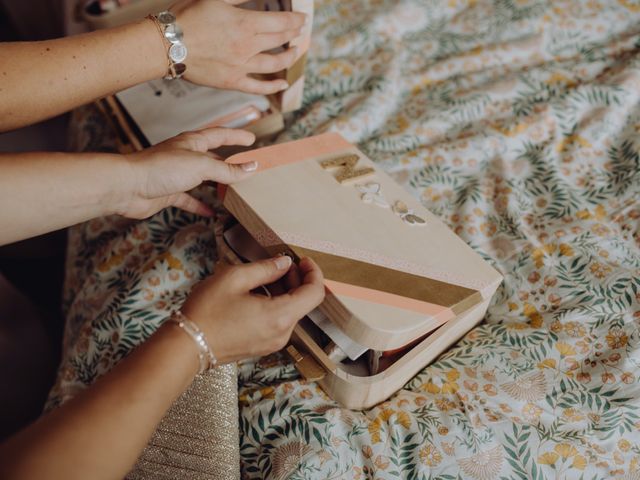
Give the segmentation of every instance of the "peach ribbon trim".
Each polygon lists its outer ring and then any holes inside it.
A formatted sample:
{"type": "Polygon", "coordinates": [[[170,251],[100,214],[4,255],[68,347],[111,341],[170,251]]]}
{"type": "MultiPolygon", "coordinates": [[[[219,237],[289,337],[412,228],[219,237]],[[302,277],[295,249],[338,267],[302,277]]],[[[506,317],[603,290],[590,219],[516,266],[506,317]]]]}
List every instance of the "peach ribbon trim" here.
{"type": "Polygon", "coordinates": [[[426,315],[433,318],[438,321],[437,326],[438,326],[454,318],[455,314],[450,308],[418,300],[400,296],[395,294],[380,291],[327,279],[324,280],[325,285],[331,293],[361,300],[377,304],[391,306],[403,310],[407,310],[426,315]]]}
{"type": "Polygon", "coordinates": [[[339,134],[331,132],[316,136],[294,141],[270,146],[254,150],[238,153],[226,159],[226,162],[232,164],[240,164],[255,161],[259,164],[257,171],[265,170],[298,162],[311,158],[355,148],[339,134]]]}

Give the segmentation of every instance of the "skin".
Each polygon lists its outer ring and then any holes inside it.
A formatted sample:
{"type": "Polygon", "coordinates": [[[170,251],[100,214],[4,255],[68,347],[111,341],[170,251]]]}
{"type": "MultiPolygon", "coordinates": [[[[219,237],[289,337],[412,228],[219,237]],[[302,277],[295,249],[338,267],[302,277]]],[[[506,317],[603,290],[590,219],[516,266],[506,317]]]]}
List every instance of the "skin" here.
{"type": "MultiPolygon", "coordinates": [[[[11,130],[52,117],[107,95],[143,82],[163,77],[168,72],[167,45],[153,21],[146,19],[139,22],[111,29],[49,41],[4,43],[0,52],[0,131],[11,130]]],[[[202,85],[239,90],[260,94],[274,93],[288,87],[285,80],[257,80],[249,75],[276,72],[290,66],[295,61],[295,52],[292,48],[277,54],[267,54],[261,52],[280,46],[298,36],[306,18],[304,14],[293,12],[258,12],[241,9],[226,2],[215,0],[189,0],[176,3],[172,10],[177,16],[177,23],[184,29],[184,42],[189,51],[185,79],[202,85]]]]}
{"type": "MultiPolygon", "coordinates": [[[[209,208],[184,192],[207,180],[228,183],[247,178],[256,165],[235,166],[226,164],[207,151],[222,145],[251,144],[255,137],[250,133],[238,130],[209,129],[198,132],[183,134],[146,151],[128,156],[91,155],[74,157],[67,155],[48,157],[37,154],[0,158],[0,224],[13,226],[2,230],[0,244],[102,215],[116,213],[132,218],[144,218],[171,204],[195,213],[210,214],[209,208]]],[[[198,350],[193,340],[174,324],[168,323],[96,383],[56,410],[46,415],[0,446],[0,478],[13,479],[119,479],[125,476],[148,441],[156,425],[174,400],[191,382],[199,367],[198,350]]],[[[216,273],[196,286],[181,309],[183,313],[201,328],[220,364],[276,351],[286,344],[297,321],[321,302],[324,296],[322,272],[310,259],[302,259],[298,266],[292,265],[289,257],[278,257],[247,265],[219,267],[216,273]],[[285,276],[287,288],[283,294],[269,298],[250,293],[258,286],[275,282],[285,276]]]]}
{"type": "MultiPolygon", "coordinates": [[[[0,245],[85,221],[98,216],[117,214],[132,218],[145,218],[170,205],[201,215],[212,215],[210,208],[186,193],[206,180],[227,183],[244,180],[257,165],[228,166],[209,151],[223,145],[251,145],[254,135],[236,130],[210,129],[188,133],[133,155],[28,153],[0,155],[0,245]]],[[[0,446],[0,479],[121,479],[130,470],[160,420],[176,397],[191,383],[199,366],[197,346],[176,324],[167,323],[96,383],[53,412],[47,414],[0,446]]],[[[145,20],[122,27],[59,40],[3,44],[0,53],[0,131],[6,131],[51,117],[114,92],[167,74],[166,45],[152,20],[145,20]]],[[[203,330],[220,364],[272,352],[285,345],[297,321],[321,302],[324,294],[322,273],[310,259],[302,259],[296,267],[286,256],[247,265],[219,268],[216,274],[197,285],[183,307],[183,312],[203,330]],[[284,294],[270,298],[259,297],[250,292],[259,286],[283,278],[288,280],[284,294]]],[[[293,64],[295,53],[291,49],[275,55],[262,53],[297,37],[306,17],[299,13],[250,12],[231,5],[238,1],[184,0],[173,7],[189,51],[186,80],[205,85],[267,95],[286,88],[286,82],[257,80],[253,75],[279,71],[293,64]]]]}

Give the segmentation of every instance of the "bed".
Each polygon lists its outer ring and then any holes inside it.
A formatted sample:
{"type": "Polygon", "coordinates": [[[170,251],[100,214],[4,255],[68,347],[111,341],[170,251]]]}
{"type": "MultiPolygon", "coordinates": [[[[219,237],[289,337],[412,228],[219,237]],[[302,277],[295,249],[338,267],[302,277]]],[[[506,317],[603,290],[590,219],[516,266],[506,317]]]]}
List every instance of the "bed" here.
{"type": "MultiPolygon", "coordinates": [[[[505,278],[482,323],[386,402],[366,411],[343,410],[313,383],[302,380],[283,356],[276,354],[238,364],[241,474],[248,479],[451,479],[640,478],[640,147],[636,139],[640,124],[640,4],[633,1],[424,0],[316,1],[314,36],[309,58],[303,108],[289,122],[279,141],[335,130],[352,141],[497,268],[505,278]]],[[[53,406],[85,387],[156,329],[173,303],[183,300],[188,285],[212,270],[213,223],[169,209],[142,223],[113,218],[95,220],[71,229],[65,302],[68,314],[64,361],[50,400],[53,406]]],[[[84,114],[78,136],[81,149],[109,149],[96,115],[84,114]]],[[[200,194],[213,202],[212,191],[203,189],[200,194]]]]}

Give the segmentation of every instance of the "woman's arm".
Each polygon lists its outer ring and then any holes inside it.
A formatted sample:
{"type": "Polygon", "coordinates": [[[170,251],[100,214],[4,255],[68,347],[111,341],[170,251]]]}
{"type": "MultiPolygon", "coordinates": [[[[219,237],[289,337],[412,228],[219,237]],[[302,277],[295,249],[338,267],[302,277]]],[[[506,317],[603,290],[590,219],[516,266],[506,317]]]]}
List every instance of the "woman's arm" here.
{"type": "MultiPolygon", "coordinates": [[[[24,126],[56,115],[109,94],[148,80],[160,78],[167,74],[167,46],[154,23],[146,19],[129,25],[56,40],[37,42],[2,43],[0,50],[0,132],[24,126]]],[[[260,81],[248,76],[253,73],[273,73],[288,67],[296,60],[293,48],[275,55],[260,53],[279,46],[298,36],[306,18],[303,14],[290,12],[258,12],[241,9],[219,0],[180,1],[172,10],[177,14],[177,21],[184,31],[184,41],[188,49],[186,79],[202,85],[240,90],[261,94],[273,93],[288,87],[284,80],[260,81]]]]}
{"type": "MultiPolygon", "coordinates": [[[[175,399],[191,382],[199,366],[196,344],[174,324],[167,324],[95,384],[58,409],[46,415],[0,447],[0,477],[8,480],[37,479],[121,479],[131,469],[157,424],[175,399]]],[[[303,284],[278,297],[269,298],[252,295],[251,289],[274,282],[286,274],[292,266],[288,256],[225,269],[200,284],[183,309],[203,330],[220,364],[251,356],[269,354],[285,345],[297,320],[321,303],[324,293],[322,274],[312,260],[302,259],[299,269],[303,284]]]]}
{"type": "Polygon", "coordinates": [[[104,215],[119,214],[132,218],[144,218],[168,206],[175,206],[197,214],[210,215],[210,209],[185,192],[208,180],[228,183],[239,180],[250,174],[253,165],[236,166],[228,165],[207,151],[223,145],[250,145],[254,140],[254,135],[243,130],[209,129],[198,132],[186,133],[141,152],[130,155],[81,153],[74,154],[54,153],[0,154],[0,245],[9,243],[61,228],[104,215]]]}
{"type": "Polygon", "coordinates": [[[0,132],[24,126],[56,115],[106,95],[155,78],[159,78],[166,74],[167,58],[158,30],[150,19],[112,29],[54,40],[37,42],[3,43],[0,49],[0,132]]]}

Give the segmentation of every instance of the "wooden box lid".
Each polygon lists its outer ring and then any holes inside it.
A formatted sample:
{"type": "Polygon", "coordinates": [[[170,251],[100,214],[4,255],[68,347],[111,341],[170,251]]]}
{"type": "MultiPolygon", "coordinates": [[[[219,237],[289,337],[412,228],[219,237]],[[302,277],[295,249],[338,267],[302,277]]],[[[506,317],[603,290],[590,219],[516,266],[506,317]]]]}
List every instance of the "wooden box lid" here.
{"type": "Polygon", "coordinates": [[[307,256],[313,258],[324,271],[327,296],[320,309],[350,337],[361,345],[377,350],[390,350],[410,343],[493,295],[503,277],[465,243],[354,146],[338,134],[330,133],[237,154],[226,160],[231,163],[258,162],[258,172],[248,179],[229,186],[224,197],[224,205],[270,254],[287,253],[296,258],[307,256]]]}

